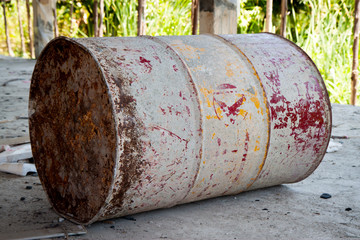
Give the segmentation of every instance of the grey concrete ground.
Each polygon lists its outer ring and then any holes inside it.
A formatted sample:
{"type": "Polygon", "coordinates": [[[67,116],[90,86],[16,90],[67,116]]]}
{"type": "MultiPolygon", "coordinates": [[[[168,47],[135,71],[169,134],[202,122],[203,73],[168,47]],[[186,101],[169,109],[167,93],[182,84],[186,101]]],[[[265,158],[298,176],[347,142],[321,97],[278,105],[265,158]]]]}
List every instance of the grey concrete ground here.
{"type": "MultiPolygon", "coordinates": [[[[68,239],[360,239],[360,107],[333,104],[333,131],[334,141],[342,143],[342,147],[336,152],[326,154],[323,161],[318,168],[310,177],[299,183],[279,186],[242,193],[235,196],[227,196],[139,214],[124,218],[114,219],[86,226],[87,234],[68,239]],[[319,198],[322,193],[329,193],[332,197],[328,199],[319,198]],[[336,138],[340,136],[347,136],[347,138],[336,138]]],[[[65,228],[73,224],[66,221],[59,223],[59,217],[53,212],[37,176],[20,177],[0,172],[0,240],[9,234],[56,228],[65,228]]],[[[27,105],[29,82],[35,61],[0,57],[0,141],[28,135],[27,122],[27,105]]]]}

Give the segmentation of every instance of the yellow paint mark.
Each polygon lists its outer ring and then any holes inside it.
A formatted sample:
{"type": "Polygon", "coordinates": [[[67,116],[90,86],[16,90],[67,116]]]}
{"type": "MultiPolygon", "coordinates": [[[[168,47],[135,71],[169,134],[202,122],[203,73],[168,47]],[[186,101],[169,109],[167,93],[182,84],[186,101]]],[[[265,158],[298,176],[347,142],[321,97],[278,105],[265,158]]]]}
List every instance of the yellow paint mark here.
{"type": "Polygon", "coordinates": [[[216,134],[214,133],[213,133],[212,138],[213,140],[216,134]]]}
{"type": "Polygon", "coordinates": [[[226,71],[226,75],[229,77],[232,77],[234,74],[233,70],[229,67],[233,64],[231,63],[229,61],[225,67],[226,71]]]}
{"type": "Polygon", "coordinates": [[[216,108],[217,117],[221,119],[224,117],[221,115],[222,113],[222,111],[220,107],[216,108]]]}
{"type": "Polygon", "coordinates": [[[190,69],[195,72],[196,71],[201,71],[203,69],[203,65],[199,65],[190,69]]]}
{"type": "Polygon", "coordinates": [[[210,119],[217,119],[217,116],[215,115],[208,115],[205,117],[209,120],[210,119]]]}
{"type": "Polygon", "coordinates": [[[255,152],[260,150],[260,147],[259,146],[255,146],[254,150],[255,152]]]}
{"type": "Polygon", "coordinates": [[[257,109],[259,109],[260,105],[260,101],[259,100],[256,96],[252,96],[250,99],[254,104],[257,109]]]}
{"type": "Polygon", "coordinates": [[[205,181],[205,178],[204,178],[200,181],[203,182],[205,181]]]}
{"type": "Polygon", "coordinates": [[[210,93],[211,95],[214,91],[213,90],[209,90],[205,88],[201,88],[200,90],[204,95],[206,98],[210,93]]]}
{"type": "Polygon", "coordinates": [[[204,94],[206,102],[208,107],[212,107],[213,106],[212,101],[211,102],[209,98],[208,95],[213,93],[215,91],[213,90],[209,90],[205,88],[201,88],[200,91],[201,92],[204,94]]]}
{"type": "Polygon", "coordinates": [[[207,163],[205,162],[207,161],[203,161],[203,164],[207,163]]]}
{"type": "Polygon", "coordinates": [[[175,43],[170,45],[172,46],[184,55],[186,59],[186,61],[189,61],[189,59],[193,59],[195,58],[200,59],[200,55],[202,51],[203,52],[206,50],[203,48],[196,48],[189,45],[183,44],[182,43],[180,44],[175,43]]]}
{"type": "Polygon", "coordinates": [[[245,117],[248,113],[246,110],[242,109],[240,109],[239,112],[238,116],[239,115],[240,115],[245,118],[245,117]]]}

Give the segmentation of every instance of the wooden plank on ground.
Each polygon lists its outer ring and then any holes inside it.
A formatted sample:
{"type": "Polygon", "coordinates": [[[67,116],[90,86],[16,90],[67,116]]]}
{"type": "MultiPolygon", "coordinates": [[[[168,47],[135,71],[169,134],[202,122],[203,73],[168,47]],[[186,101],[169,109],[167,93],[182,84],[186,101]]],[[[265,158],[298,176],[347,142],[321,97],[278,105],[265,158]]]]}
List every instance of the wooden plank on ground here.
{"type": "Polygon", "coordinates": [[[9,146],[22,144],[26,143],[30,143],[30,137],[27,135],[25,136],[13,138],[10,138],[0,139],[0,145],[9,145],[9,146]]]}
{"type": "Polygon", "coordinates": [[[61,237],[68,238],[68,236],[82,235],[87,233],[86,228],[80,225],[71,225],[67,224],[69,225],[65,227],[60,226],[53,228],[49,228],[37,230],[24,231],[20,232],[2,233],[0,235],[0,239],[15,240],[23,240],[40,239],[44,239],[61,237]]]}

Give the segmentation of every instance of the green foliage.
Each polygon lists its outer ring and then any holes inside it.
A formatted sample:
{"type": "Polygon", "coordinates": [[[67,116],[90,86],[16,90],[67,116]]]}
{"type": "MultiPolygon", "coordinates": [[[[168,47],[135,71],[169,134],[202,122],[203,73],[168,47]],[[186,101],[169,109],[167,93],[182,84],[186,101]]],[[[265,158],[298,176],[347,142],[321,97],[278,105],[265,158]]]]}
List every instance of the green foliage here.
{"type": "Polygon", "coordinates": [[[146,12],[146,34],[151,35],[187,35],[191,34],[191,0],[157,0],[153,1],[147,1],[146,12]]]}
{"type": "Polygon", "coordinates": [[[331,102],[345,104],[349,104],[350,98],[350,85],[352,62],[352,49],[353,39],[352,41],[354,2],[350,0],[342,0],[338,1],[334,0],[303,0],[308,7],[308,11],[304,11],[294,15],[294,10],[290,8],[291,12],[287,26],[287,38],[293,41],[307,52],[316,64],[324,80],[328,90],[331,102]]]}
{"type": "MultiPolygon", "coordinates": [[[[9,35],[11,40],[11,46],[15,56],[24,57],[29,57],[29,46],[28,48],[29,40],[26,8],[25,4],[20,4],[20,9],[22,20],[24,34],[26,47],[27,49],[27,53],[21,53],[21,46],[20,33],[18,19],[18,14],[17,10],[16,1],[12,1],[10,2],[6,2],[6,12],[9,35]]],[[[6,37],[5,33],[4,20],[2,3],[0,0],[0,54],[7,55],[6,37]]],[[[21,2],[26,2],[24,1],[18,1],[21,2]]]]}
{"type": "MultiPolygon", "coordinates": [[[[353,39],[352,39],[354,8],[354,0],[292,0],[288,2],[288,13],[286,31],[286,38],[294,42],[307,52],[317,66],[324,80],[332,103],[350,104],[351,87],[352,49],[353,39]]],[[[266,13],[266,0],[241,0],[241,5],[240,15],[238,23],[238,33],[254,33],[264,31],[264,21],[266,13]]],[[[274,0],[273,17],[273,27],[272,32],[279,33],[280,21],[280,0],[274,0]]],[[[360,94],[358,94],[358,106],[360,102],[360,94]]]]}
{"type": "MultiPolygon", "coordinates": [[[[350,82],[352,59],[352,38],[354,7],[354,0],[288,0],[288,13],[286,31],[286,37],[304,49],[314,61],[319,69],[325,81],[332,102],[349,104],[350,95],[350,82]]],[[[146,20],[146,35],[187,35],[191,33],[191,0],[147,0],[145,12],[146,20]]],[[[57,17],[60,35],[75,37],[94,37],[94,29],[93,0],[76,0],[62,1],[57,2],[57,17]],[[70,8],[73,2],[73,23],[71,25],[70,8]]],[[[104,0],[104,8],[103,31],[104,36],[137,36],[137,0],[104,0]]],[[[240,0],[240,14],[238,20],[238,33],[255,33],[264,31],[266,9],[266,0],[240,0]]],[[[12,0],[10,3],[6,3],[10,36],[13,49],[17,56],[21,56],[20,47],[19,27],[17,18],[16,1],[12,0]]],[[[273,0],[272,32],[279,33],[280,23],[280,6],[281,0],[273,0]]],[[[7,54],[4,25],[2,11],[0,11],[0,54],[7,54]]],[[[28,37],[25,1],[20,1],[22,20],[24,27],[25,37],[28,43],[28,37]]]]}
{"type": "Polygon", "coordinates": [[[240,0],[240,12],[238,20],[238,33],[255,33],[262,32],[264,27],[264,21],[266,13],[266,0],[261,1],[253,0],[240,0]],[[258,5],[260,1],[261,5],[258,5]]]}

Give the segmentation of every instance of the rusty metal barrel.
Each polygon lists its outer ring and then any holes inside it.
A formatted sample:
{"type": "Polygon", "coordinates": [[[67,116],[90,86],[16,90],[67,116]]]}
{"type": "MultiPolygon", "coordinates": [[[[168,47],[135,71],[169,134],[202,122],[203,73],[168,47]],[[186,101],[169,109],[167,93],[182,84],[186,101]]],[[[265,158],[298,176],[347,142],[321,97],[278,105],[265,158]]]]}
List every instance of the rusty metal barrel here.
{"type": "Polygon", "coordinates": [[[92,222],[219,196],[237,194],[243,191],[299,181],[310,175],[323,159],[330,136],[331,126],[331,109],[327,92],[319,71],[305,52],[289,41],[276,35],[263,33],[244,35],[203,35],[191,36],[96,38],[72,39],[61,37],[50,42],[38,58],[31,81],[29,109],[30,136],[33,154],[40,179],[51,204],[58,214],[77,223],[88,224],[92,222]]]}

